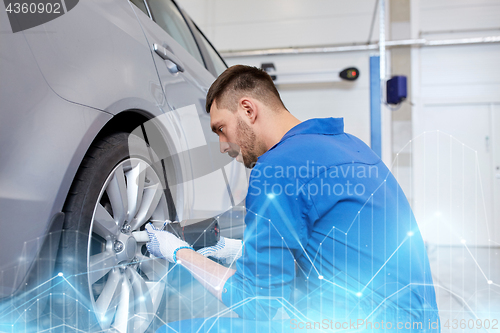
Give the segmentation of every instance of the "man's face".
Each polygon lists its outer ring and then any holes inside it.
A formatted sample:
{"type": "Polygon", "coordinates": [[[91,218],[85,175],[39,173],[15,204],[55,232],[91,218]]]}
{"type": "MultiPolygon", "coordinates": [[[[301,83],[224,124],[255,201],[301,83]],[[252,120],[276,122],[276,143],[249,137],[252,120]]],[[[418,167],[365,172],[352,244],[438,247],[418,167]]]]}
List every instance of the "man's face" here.
{"type": "Polygon", "coordinates": [[[257,158],[267,150],[261,151],[262,146],[257,139],[255,132],[252,129],[243,119],[238,112],[232,112],[226,109],[218,109],[214,103],[211,109],[210,114],[212,131],[218,135],[220,144],[220,149],[221,153],[228,153],[231,157],[236,158],[238,162],[243,162],[246,167],[251,169],[257,161],[257,158]]]}

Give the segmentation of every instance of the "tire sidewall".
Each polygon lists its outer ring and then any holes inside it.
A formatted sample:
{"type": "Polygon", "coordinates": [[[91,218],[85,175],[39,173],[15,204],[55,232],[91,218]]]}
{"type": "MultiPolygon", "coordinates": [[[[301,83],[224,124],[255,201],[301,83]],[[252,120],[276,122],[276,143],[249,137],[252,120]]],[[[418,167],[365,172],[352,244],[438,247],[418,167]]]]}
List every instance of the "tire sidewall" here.
{"type": "Polygon", "coordinates": [[[65,216],[64,228],[57,263],[57,271],[63,272],[64,276],[68,276],[68,283],[61,284],[59,296],[63,298],[63,309],[57,314],[67,324],[76,325],[78,322],[78,328],[87,331],[101,330],[93,311],[93,296],[91,292],[87,274],[88,268],[88,249],[94,211],[103,188],[108,178],[117,165],[129,158],[139,158],[151,165],[159,177],[165,190],[166,182],[162,168],[156,154],[149,148],[144,140],[134,135],[127,133],[118,133],[102,139],[92,145],[85,157],[77,173],[64,208],[65,216]],[[78,292],[69,287],[69,283],[74,285],[78,292]],[[68,298],[74,301],[67,302],[68,298]]]}

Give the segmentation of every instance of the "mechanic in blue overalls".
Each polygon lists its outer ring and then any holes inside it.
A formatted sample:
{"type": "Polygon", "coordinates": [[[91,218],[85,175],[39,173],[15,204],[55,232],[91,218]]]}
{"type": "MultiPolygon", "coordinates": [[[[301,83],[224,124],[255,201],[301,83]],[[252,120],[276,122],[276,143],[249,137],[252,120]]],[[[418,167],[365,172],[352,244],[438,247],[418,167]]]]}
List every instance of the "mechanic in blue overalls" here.
{"type": "Polygon", "coordinates": [[[195,252],[189,245],[168,232],[146,225],[150,238],[148,249],[155,256],[163,257],[188,269],[203,286],[237,314],[239,318],[201,318],[171,323],[160,328],[159,332],[294,332],[298,330],[378,332],[388,331],[421,332],[439,332],[439,319],[431,271],[423,241],[408,201],[394,177],[376,154],[359,139],[344,132],[343,118],[312,119],[301,122],[286,109],[270,76],[262,70],[253,67],[238,65],[228,68],[212,85],[207,96],[206,110],[210,113],[212,130],[219,136],[221,151],[235,157],[252,169],[246,203],[245,229],[242,248],[241,241],[222,237],[218,244],[195,252]],[[208,256],[233,265],[229,268],[210,260],[208,256]],[[274,318],[280,308],[279,320],[274,318]]]}

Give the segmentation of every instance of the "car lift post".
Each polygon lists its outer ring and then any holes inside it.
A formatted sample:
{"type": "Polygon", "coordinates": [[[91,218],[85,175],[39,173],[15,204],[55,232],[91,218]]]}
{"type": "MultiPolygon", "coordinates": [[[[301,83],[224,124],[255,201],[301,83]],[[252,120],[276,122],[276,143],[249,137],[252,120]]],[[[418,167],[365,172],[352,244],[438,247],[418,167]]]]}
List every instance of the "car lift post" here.
{"type": "Polygon", "coordinates": [[[381,150],[381,102],[380,57],[378,56],[370,56],[370,106],[371,146],[372,150],[380,157],[382,157],[381,150]]]}
{"type": "Polygon", "coordinates": [[[382,158],[382,134],[381,111],[381,96],[382,92],[380,83],[384,81],[386,72],[385,67],[386,50],[385,49],[385,0],[379,0],[379,56],[370,56],[370,102],[371,148],[378,156],[382,158]]]}

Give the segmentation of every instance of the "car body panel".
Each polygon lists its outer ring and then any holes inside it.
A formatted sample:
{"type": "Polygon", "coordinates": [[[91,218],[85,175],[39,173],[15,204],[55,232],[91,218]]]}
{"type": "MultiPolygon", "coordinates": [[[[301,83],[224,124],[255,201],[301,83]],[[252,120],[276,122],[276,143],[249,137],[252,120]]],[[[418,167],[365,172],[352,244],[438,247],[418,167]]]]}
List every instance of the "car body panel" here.
{"type": "MultiPolygon", "coordinates": [[[[26,31],[26,37],[45,79],[54,91],[63,98],[73,102],[108,111],[115,114],[122,111],[115,105],[123,100],[137,99],[151,102],[153,104],[161,103],[163,99],[154,65],[151,59],[151,54],[139,24],[127,0],[83,0],[73,9],[61,17],[26,31]],[[105,92],[96,95],[97,91],[105,92]]],[[[152,111],[157,115],[161,112],[157,109],[152,111]]]]}
{"type": "MultiPolygon", "coordinates": [[[[94,138],[102,127],[112,117],[108,113],[66,101],[57,96],[46,83],[37,66],[22,32],[15,34],[1,34],[0,63],[0,97],[1,103],[0,138],[0,243],[2,247],[0,254],[0,297],[11,295],[22,283],[44,238],[52,216],[61,210],[69,188],[83,156],[94,138]]],[[[0,16],[3,31],[10,29],[6,15],[3,11],[0,16]]]]}
{"type": "MultiPolygon", "coordinates": [[[[219,153],[217,136],[210,131],[209,116],[204,110],[206,91],[215,77],[157,25],[126,0],[82,0],[70,11],[54,20],[21,32],[0,34],[0,77],[0,188],[0,245],[0,297],[7,297],[15,293],[27,279],[26,275],[47,236],[50,221],[61,212],[70,187],[82,160],[93,141],[114,116],[127,112],[138,112],[145,115],[161,133],[167,148],[165,155],[176,157],[169,183],[177,189],[176,206],[180,219],[195,219],[220,215],[224,234],[241,237],[244,213],[239,201],[246,190],[246,174],[242,165],[219,153]],[[154,53],[150,39],[158,38],[169,43],[186,68],[184,74],[171,75],[163,60],[154,53]],[[153,121],[164,117],[168,122],[153,121]]],[[[6,13],[2,10],[0,21],[2,31],[10,31],[6,13]]],[[[146,135],[153,136],[145,124],[146,135]]]]}
{"type": "Polygon", "coordinates": [[[170,50],[178,59],[182,59],[183,72],[172,73],[168,68],[173,64],[168,60],[162,59],[159,55],[154,53],[153,57],[166,99],[166,104],[161,107],[170,109],[170,114],[162,119],[162,123],[171,122],[171,127],[178,126],[178,146],[176,152],[184,157],[183,174],[175,184],[170,184],[173,193],[182,193],[180,200],[176,205],[180,220],[197,219],[220,215],[235,206],[235,201],[229,188],[241,186],[238,181],[246,175],[244,168],[240,163],[232,168],[231,178],[228,178],[222,166],[230,164],[232,160],[226,155],[220,154],[217,135],[211,132],[210,117],[205,111],[206,91],[215,78],[162,28],[143,12],[134,8],[136,12],[150,46],[155,43],[170,50]],[[188,154],[180,154],[186,150],[188,154]],[[174,119],[178,120],[174,126],[174,119]]]}

